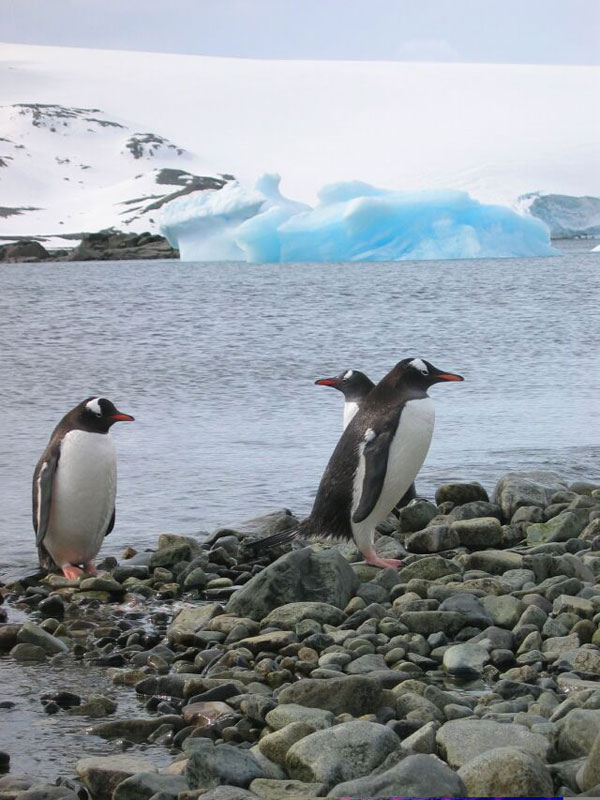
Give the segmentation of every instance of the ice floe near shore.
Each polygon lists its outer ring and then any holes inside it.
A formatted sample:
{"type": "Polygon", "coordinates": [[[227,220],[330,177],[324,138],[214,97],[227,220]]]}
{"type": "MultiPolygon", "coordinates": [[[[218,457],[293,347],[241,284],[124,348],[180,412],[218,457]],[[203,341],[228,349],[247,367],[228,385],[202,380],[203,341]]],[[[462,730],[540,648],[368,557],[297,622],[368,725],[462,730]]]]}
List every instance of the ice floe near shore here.
{"type": "Polygon", "coordinates": [[[234,181],[215,191],[196,192],[168,203],[162,209],[161,231],[185,261],[244,261],[253,263],[274,262],[421,260],[553,255],[558,252],[550,245],[550,229],[540,220],[520,215],[506,206],[482,204],[462,190],[397,191],[382,189],[357,181],[332,184],[319,191],[319,203],[314,207],[286,198],[279,192],[279,175],[264,175],[251,190],[234,181]]]}

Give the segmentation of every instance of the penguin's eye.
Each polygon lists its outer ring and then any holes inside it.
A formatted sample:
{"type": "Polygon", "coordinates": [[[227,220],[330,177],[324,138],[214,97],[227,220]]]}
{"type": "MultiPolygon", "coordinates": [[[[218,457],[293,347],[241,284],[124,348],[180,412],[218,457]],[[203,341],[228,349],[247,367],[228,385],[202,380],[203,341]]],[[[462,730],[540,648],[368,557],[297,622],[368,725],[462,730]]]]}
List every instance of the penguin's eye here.
{"type": "Polygon", "coordinates": [[[421,369],[420,372],[423,375],[428,375],[429,373],[427,369],[425,368],[426,369],[421,369]]]}

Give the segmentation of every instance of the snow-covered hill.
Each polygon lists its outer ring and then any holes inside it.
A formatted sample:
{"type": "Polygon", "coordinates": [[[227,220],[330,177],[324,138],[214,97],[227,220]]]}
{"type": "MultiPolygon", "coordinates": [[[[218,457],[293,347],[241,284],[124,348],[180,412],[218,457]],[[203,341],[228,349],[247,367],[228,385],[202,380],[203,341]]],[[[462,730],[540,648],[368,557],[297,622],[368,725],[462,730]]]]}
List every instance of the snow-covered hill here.
{"type": "Polygon", "coordinates": [[[537,217],[546,223],[550,229],[553,238],[600,238],[600,197],[575,197],[566,195],[550,194],[543,194],[536,192],[519,197],[515,207],[522,213],[537,217]]]}
{"type": "Polygon", "coordinates": [[[23,210],[0,218],[0,236],[97,230],[112,227],[156,230],[155,205],[172,192],[189,187],[190,175],[222,180],[220,173],[232,173],[249,187],[264,172],[279,172],[284,194],[313,204],[323,184],[357,179],[392,190],[463,189],[482,202],[512,204],[517,196],[534,191],[582,196],[600,194],[600,162],[597,156],[600,122],[597,104],[588,101],[598,94],[600,69],[594,67],[378,62],[260,61],[150,53],[90,50],[6,44],[0,47],[0,105],[6,106],[0,116],[0,155],[0,207],[23,210]]]}
{"type": "Polygon", "coordinates": [[[0,192],[0,231],[6,236],[67,234],[111,228],[141,232],[156,229],[156,213],[165,202],[195,189],[220,188],[229,176],[199,176],[193,173],[198,159],[158,134],[140,130],[121,119],[115,120],[97,108],[79,108],[32,103],[0,107],[0,192]]]}

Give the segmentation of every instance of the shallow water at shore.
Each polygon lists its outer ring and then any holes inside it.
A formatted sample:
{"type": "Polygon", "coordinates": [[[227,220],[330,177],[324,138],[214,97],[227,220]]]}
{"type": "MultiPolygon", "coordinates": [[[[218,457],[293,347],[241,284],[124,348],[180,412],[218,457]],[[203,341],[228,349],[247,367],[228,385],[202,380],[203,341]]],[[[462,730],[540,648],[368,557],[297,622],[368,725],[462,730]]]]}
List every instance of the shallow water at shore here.
{"type": "Polygon", "coordinates": [[[313,385],[314,380],[350,367],[361,368],[377,380],[401,357],[418,355],[466,377],[465,384],[433,388],[438,417],[432,447],[416,487],[427,496],[446,478],[480,479],[490,490],[500,475],[514,468],[551,468],[570,478],[600,476],[600,435],[595,424],[600,406],[598,295],[600,259],[588,242],[573,242],[556,258],[363,264],[291,265],[195,264],[172,262],[95,262],[0,265],[3,411],[1,475],[3,512],[0,521],[0,575],[36,564],[30,517],[30,485],[32,470],[59,416],[86,396],[100,393],[137,418],[135,424],[114,430],[119,457],[117,525],[101,552],[118,554],[125,544],[152,548],[160,531],[195,533],[285,505],[301,516],[308,511],[324,467],[341,431],[341,395],[313,385]]]}

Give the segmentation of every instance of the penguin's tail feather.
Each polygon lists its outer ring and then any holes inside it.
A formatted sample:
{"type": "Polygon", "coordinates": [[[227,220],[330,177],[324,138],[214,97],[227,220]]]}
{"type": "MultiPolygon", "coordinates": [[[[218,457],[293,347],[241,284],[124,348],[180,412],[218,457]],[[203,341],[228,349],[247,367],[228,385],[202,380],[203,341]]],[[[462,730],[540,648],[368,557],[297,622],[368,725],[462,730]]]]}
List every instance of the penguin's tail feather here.
{"type": "Polygon", "coordinates": [[[304,529],[305,527],[304,523],[300,523],[297,527],[281,531],[262,539],[247,543],[246,547],[256,553],[262,553],[271,549],[291,543],[298,538],[305,535],[304,529]]]}

